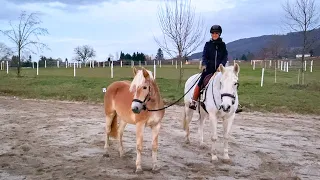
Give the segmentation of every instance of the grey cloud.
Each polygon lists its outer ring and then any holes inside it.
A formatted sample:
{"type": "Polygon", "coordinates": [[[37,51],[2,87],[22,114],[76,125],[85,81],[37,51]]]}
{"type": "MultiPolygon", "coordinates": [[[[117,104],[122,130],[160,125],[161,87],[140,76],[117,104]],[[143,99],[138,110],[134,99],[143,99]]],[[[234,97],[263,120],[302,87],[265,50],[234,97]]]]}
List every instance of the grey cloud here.
{"type": "Polygon", "coordinates": [[[225,40],[229,42],[243,37],[248,37],[257,36],[265,34],[276,34],[281,32],[281,19],[283,14],[280,0],[261,1],[255,0],[250,0],[246,1],[237,2],[235,8],[220,11],[216,13],[212,13],[210,18],[208,18],[208,24],[221,24],[223,28],[223,35],[225,40]]]}
{"type": "MultiPolygon", "coordinates": [[[[111,2],[115,3],[120,1],[118,0],[10,0],[10,2],[18,4],[31,3],[43,3],[58,2],[69,5],[87,5],[98,4],[104,2],[111,2]]],[[[134,1],[132,0],[119,0],[122,1],[134,1]]]]}

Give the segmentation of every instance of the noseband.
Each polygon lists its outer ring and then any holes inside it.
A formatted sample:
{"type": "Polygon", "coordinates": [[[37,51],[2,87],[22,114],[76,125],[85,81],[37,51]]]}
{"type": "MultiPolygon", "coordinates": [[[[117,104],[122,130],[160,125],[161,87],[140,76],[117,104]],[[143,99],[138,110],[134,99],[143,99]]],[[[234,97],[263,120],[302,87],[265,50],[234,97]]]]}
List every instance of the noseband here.
{"type": "MultiPolygon", "coordinates": [[[[227,93],[222,93],[221,96],[221,102],[223,97],[228,97],[232,98],[232,105],[236,104],[235,103],[235,99],[236,99],[235,95],[227,93]]],[[[222,107],[220,107],[222,106],[218,107],[215,101],[214,95],[213,97],[214,102],[216,105],[218,110],[221,110],[222,107]]],[[[239,83],[238,82],[234,84],[237,86],[237,91],[239,87],[239,83]]],[[[221,88],[221,85],[220,86],[221,88]]],[[[213,89],[212,90],[213,92],[213,89]]]]}
{"type": "Polygon", "coordinates": [[[151,97],[150,99],[150,85],[149,87],[149,91],[147,95],[144,99],[143,101],[142,101],[138,99],[133,99],[132,102],[137,102],[141,104],[142,104],[143,108],[141,109],[146,110],[147,109],[146,104],[146,102],[150,101],[151,97]]]}
{"type": "MultiPolygon", "coordinates": [[[[236,99],[235,95],[227,93],[222,93],[221,96],[221,102],[223,97],[228,97],[232,98],[232,105],[236,104],[235,103],[235,99],[236,99]]],[[[234,84],[237,86],[237,91],[239,87],[239,83],[238,82],[234,84]]]]}
{"type": "Polygon", "coordinates": [[[235,103],[235,99],[236,97],[232,94],[227,93],[223,93],[222,95],[221,93],[221,102],[223,97],[228,97],[232,98],[232,105],[236,104],[235,103]]]}

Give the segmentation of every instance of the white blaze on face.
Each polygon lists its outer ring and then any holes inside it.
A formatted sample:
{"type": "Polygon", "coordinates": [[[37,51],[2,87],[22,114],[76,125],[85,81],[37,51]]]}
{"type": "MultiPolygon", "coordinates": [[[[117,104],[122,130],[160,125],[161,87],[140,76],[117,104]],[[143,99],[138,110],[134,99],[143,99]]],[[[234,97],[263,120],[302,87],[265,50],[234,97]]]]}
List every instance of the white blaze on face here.
{"type": "MultiPolygon", "coordinates": [[[[231,97],[230,96],[234,96],[236,95],[237,87],[236,83],[238,79],[234,72],[235,68],[231,66],[229,67],[223,68],[223,74],[221,78],[220,85],[221,83],[220,92],[222,94],[226,94],[231,95],[229,96],[223,96],[221,100],[221,107],[223,111],[228,112],[234,104],[235,98],[231,97]]],[[[237,71],[236,73],[238,73],[237,71]]]]}
{"type": "MultiPolygon", "coordinates": [[[[228,79],[224,79],[226,80],[222,83],[221,94],[225,94],[234,95],[235,89],[234,91],[233,84],[234,84],[232,79],[230,78],[228,79]]],[[[232,97],[228,96],[223,96],[222,99],[221,106],[222,110],[230,110],[230,109],[233,104],[234,99],[232,97]]]]}
{"type": "MultiPolygon", "coordinates": [[[[142,71],[140,70],[139,69],[136,73],[135,77],[131,83],[130,88],[130,93],[131,91],[134,95],[134,99],[139,99],[136,96],[137,91],[138,87],[141,87],[145,81],[145,78],[142,71]]],[[[131,108],[134,113],[140,113],[143,109],[144,105],[143,102],[132,101],[131,108]]],[[[142,100],[140,99],[140,101],[144,101],[142,100]]]]}

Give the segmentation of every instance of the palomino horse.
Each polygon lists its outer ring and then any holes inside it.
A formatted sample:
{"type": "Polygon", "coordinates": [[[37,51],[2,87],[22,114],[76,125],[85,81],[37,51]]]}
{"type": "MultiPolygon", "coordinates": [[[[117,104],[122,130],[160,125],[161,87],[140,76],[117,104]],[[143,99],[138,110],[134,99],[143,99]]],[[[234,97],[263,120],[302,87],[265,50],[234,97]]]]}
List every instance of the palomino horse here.
{"type": "Polygon", "coordinates": [[[136,160],[136,173],[142,173],[141,160],[141,156],[143,145],[143,134],[145,126],[151,127],[152,131],[152,153],[153,171],[158,170],[157,160],[158,136],[161,124],[160,124],[165,112],[164,110],[154,111],[148,111],[148,109],[158,109],[163,108],[164,104],[160,94],[159,88],[153,78],[152,73],[144,68],[141,70],[137,70],[134,66],[134,78],[132,82],[128,81],[116,81],[109,85],[104,96],[104,105],[106,117],[106,134],[105,145],[106,153],[108,153],[109,143],[109,136],[116,138],[118,138],[119,144],[119,153],[121,158],[124,153],[122,141],[123,132],[127,123],[136,125],[136,149],[137,153],[136,160]],[[117,121],[119,121],[119,128],[117,125],[117,121]]]}
{"type": "MultiPolygon", "coordinates": [[[[233,123],[235,116],[235,112],[238,106],[238,96],[237,92],[238,82],[238,76],[240,69],[238,63],[233,66],[224,67],[221,63],[218,70],[211,78],[205,90],[205,99],[203,103],[205,108],[205,109],[199,103],[196,110],[200,111],[199,120],[200,146],[204,146],[203,137],[204,119],[209,117],[211,123],[212,133],[212,138],[211,136],[212,144],[211,151],[212,157],[212,161],[218,160],[216,149],[217,133],[217,122],[219,118],[223,121],[224,143],[224,148],[223,161],[227,162],[231,160],[230,159],[228,153],[228,140],[230,135],[231,127],[233,123]]],[[[186,132],[186,143],[190,143],[190,137],[189,124],[192,118],[193,114],[193,110],[189,108],[189,103],[190,103],[194,87],[190,91],[184,98],[185,107],[183,117],[183,127],[186,132]]],[[[199,78],[199,74],[195,74],[188,79],[185,85],[185,93],[196,83],[197,75],[199,78]]]]}

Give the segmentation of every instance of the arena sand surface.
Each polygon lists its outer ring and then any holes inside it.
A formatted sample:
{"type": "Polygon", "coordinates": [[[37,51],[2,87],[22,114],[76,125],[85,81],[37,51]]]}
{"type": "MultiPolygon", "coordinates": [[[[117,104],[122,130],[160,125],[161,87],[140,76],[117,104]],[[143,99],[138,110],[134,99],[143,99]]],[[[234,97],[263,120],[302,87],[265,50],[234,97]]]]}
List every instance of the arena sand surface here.
{"type": "MultiPolygon", "coordinates": [[[[93,104],[74,102],[65,102],[49,100],[30,100],[11,97],[0,97],[0,179],[12,179],[16,180],[25,179],[75,179],[80,180],[95,179],[219,179],[318,179],[320,175],[320,117],[312,116],[275,114],[271,113],[244,113],[238,114],[232,128],[229,151],[232,162],[227,165],[220,160],[214,163],[210,162],[211,133],[208,119],[205,123],[205,142],[207,147],[201,148],[199,142],[196,115],[191,123],[191,144],[185,144],[185,135],[181,123],[182,106],[175,106],[167,108],[159,138],[159,152],[158,156],[160,171],[155,173],[151,171],[152,166],[151,149],[151,131],[149,127],[145,131],[142,161],[143,175],[134,174],[136,153],[135,148],[135,126],[128,125],[124,133],[124,147],[126,152],[124,158],[119,158],[117,149],[118,145],[116,140],[112,141],[110,157],[104,156],[104,126],[105,120],[102,104],[93,104]]],[[[221,157],[223,152],[221,122],[218,126],[219,139],[218,144],[218,157],[221,157]]]]}

